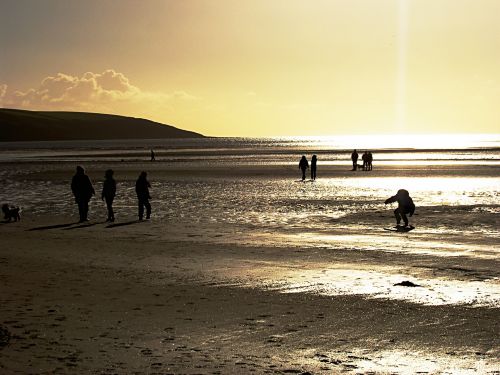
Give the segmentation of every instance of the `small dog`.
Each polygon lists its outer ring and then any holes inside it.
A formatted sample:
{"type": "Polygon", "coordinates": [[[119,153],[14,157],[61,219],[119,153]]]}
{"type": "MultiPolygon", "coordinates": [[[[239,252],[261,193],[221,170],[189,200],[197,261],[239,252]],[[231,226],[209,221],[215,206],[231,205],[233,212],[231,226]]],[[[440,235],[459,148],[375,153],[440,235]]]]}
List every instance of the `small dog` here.
{"type": "Polygon", "coordinates": [[[6,221],[10,222],[11,220],[18,221],[21,219],[20,214],[20,208],[18,207],[11,207],[10,208],[8,204],[3,204],[2,206],[2,210],[4,214],[4,217],[6,221]]]}

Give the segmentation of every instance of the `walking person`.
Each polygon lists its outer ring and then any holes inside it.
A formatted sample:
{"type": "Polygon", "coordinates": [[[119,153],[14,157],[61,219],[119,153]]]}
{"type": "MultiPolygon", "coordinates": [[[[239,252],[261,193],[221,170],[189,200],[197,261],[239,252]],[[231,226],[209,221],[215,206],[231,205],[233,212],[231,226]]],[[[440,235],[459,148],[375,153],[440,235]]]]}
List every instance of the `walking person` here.
{"type": "Polygon", "coordinates": [[[351,158],[353,166],[352,171],[356,171],[357,169],[357,161],[359,156],[356,149],[355,148],[351,155],[351,158]]]}
{"type": "Polygon", "coordinates": [[[89,208],[88,204],[91,198],[95,193],[95,191],[93,187],[89,177],[85,173],[84,167],[78,166],[76,168],[76,174],[73,176],[71,184],[71,189],[78,207],[80,217],[79,222],[83,222],[88,221],[88,214],[89,208]]]}
{"type": "Polygon", "coordinates": [[[304,181],[306,177],[306,171],[309,167],[308,161],[307,160],[305,156],[302,156],[302,157],[299,163],[299,168],[302,172],[302,181],[304,181]]]}
{"type": "Polygon", "coordinates": [[[311,161],[311,180],[313,180],[313,182],[316,178],[317,164],[317,155],[313,155],[311,161]]]}
{"type": "Polygon", "coordinates": [[[114,222],[115,219],[112,205],[116,194],[116,182],[113,177],[114,172],[111,168],[105,171],[105,179],[103,184],[102,195],[102,200],[106,201],[107,213],[107,219],[106,221],[110,222],[114,222]]]}
{"type": "Polygon", "coordinates": [[[153,149],[152,148],[150,153],[151,157],[151,160],[152,162],[155,161],[155,154],[153,149]]]}
{"type": "Polygon", "coordinates": [[[149,202],[151,198],[149,193],[149,189],[151,186],[147,179],[147,174],[144,170],[140,175],[136,182],[136,192],[138,199],[138,212],[139,220],[143,220],[144,208],[145,206],[146,210],[146,219],[150,219],[151,211],[151,206],[149,202]]]}

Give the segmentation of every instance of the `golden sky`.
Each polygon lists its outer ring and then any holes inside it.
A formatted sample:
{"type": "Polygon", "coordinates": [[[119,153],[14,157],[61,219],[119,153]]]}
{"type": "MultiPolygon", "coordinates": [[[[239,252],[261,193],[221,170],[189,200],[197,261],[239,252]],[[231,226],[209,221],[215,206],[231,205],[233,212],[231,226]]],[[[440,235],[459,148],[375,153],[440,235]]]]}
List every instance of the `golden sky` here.
{"type": "Polygon", "coordinates": [[[182,0],[96,0],[78,1],[56,0],[0,0],[0,106],[44,110],[71,110],[113,113],[147,118],[213,136],[256,136],[450,132],[500,133],[500,0],[182,0]]]}

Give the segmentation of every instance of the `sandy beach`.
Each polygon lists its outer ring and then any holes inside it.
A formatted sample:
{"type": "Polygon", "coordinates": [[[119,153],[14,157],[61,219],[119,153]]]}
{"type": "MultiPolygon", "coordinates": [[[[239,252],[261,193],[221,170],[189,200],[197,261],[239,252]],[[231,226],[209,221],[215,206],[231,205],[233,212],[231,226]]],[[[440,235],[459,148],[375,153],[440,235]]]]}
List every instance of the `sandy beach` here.
{"type": "MultiPolygon", "coordinates": [[[[194,242],[157,234],[158,224],[147,222],[138,224],[132,232],[125,225],[107,229],[104,224],[70,225],[70,218],[27,218],[20,223],[2,225],[1,274],[3,289],[1,300],[2,328],[9,332],[10,340],[1,350],[1,368],[3,373],[214,373],[332,373],[350,371],[358,373],[411,373],[498,372],[499,344],[498,308],[461,305],[426,306],[403,301],[365,298],[359,295],[324,296],[313,293],[286,293],[268,288],[255,287],[261,280],[252,272],[264,264],[276,274],[298,268],[303,271],[317,268],[317,264],[345,264],[346,260],[399,265],[407,260],[405,256],[374,256],[365,252],[316,250],[312,252],[295,247],[282,249],[194,242]]],[[[481,279],[481,262],[464,265],[455,259],[444,259],[440,266],[442,276],[463,273],[466,278],[481,279]],[[467,275],[467,266],[479,270],[476,275],[467,275]],[[461,271],[456,269],[459,263],[465,268],[461,271]]]]}
{"type": "Polygon", "coordinates": [[[299,182],[295,165],[224,165],[210,168],[196,163],[127,161],[104,162],[95,157],[84,162],[99,195],[103,171],[112,166],[119,181],[115,223],[105,223],[105,207],[98,197],[92,198],[89,223],[76,224],[77,212],[68,187],[75,161],[6,160],[1,164],[5,185],[3,198],[23,206],[21,222],[0,224],[2,243],[0,250],[0,373],[232,374],[243,373],[311,374],[358,373],[499,374],[500,351],[499,322],[500,294],[498,247],[498,206],[495,202],[498,166],[380,166],[370,173],[347,171],[344,165],[324,164],[317,182],[299,182]],[[417,216],[411,219],[418,228],[406,235],[385,231],[393,225],[392,209],[382,204],[394,183],[409,184],[417,205],[417,216]],[[132,186],[140,170],[148,170],[152,186],[153,217],[150,221],[138,222],[132,186]],[[417,287],[394,285],[409,280],[417,287]],[[354,188],[357,201],[349,195],[354,188]]]}

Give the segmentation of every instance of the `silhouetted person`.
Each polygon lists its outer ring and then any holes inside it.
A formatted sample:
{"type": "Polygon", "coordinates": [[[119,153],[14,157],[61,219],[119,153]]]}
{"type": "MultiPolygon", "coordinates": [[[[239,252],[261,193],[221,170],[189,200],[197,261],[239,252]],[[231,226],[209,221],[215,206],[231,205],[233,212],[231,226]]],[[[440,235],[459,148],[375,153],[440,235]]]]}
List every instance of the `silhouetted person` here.
{"type": "Polygon", "coordinates": [[[306,171],[309,167],[308,161],[307,160],[305,156],[302,156],[302,157],[299,163],[299,169],[301,169],[302,173],[302,181],[304,181],[306,177],[306,171]]]}
{"type": "Polygon", "coordinates": [[[368,152],[367,155],[367,165],[369,171],[370,169],[370,172],[373,168],[372,166],[373,156],[371,152],[368,152]]]}
{"type": "Polygon", "coordinates": [[[408,191],[404,189],[399,189],[397,194],[389,198],[385,202],[385,204],[396,202],[398,203],[398,207],[394,211],[398,227],[400,224],[402,218],[406,226],[408,226],[408,219],[406,215],[408,213],[410,217],[414,214],[415,206],[411,197],[410,196],[408,191]]]}
{"type": "Polygon", "coordinates": [[[139,220],[143,220],[144,208],[145,206],[146,210],[146,219],[150,219],[151,211],[151,206],[149,202],[151,198],[149,192],[150,184],[147,180],[147,173],[143,171],[140,175],[136,182],[136,192],[138,199],[139,216],[139,220]]]}
{"type": "Polygon", "coordinates": [[[91,182],[89,178],[85,173],[84,168],[80,166],[76,166],[76,174],[73,176],[71,186],[72,191],[79,210],[80,222],[88,221],[88,204],[91,198],[95,193],[94,189],[91,182]]]}
{"type": "Polygon", "coordinates": [[[363,170],[366,171],[368,170],[368,153],[369,152],[365,151],[362,156],[363,166],[363,170]]]}
{"type": "Polygon", "coordinates": [[[311,161],[311,179],[314,180],[316,179],[317,163],[317,156],[315,155],[313,155],[311,161]]]}
{"type": "Polygon", "coordinates": [[[105,173],[105,179],[103,184],[102,195],[102,200],[105,200],[108,214],[107,221],[114,222],[115,218],[114,217],[114,213],[112,205],[116,194],[116,182],[113,177],[114,171],[108,168],[105,173]]]}
{"type": "Polygon", "coordinates": [[[151,150],[151,161],[155,161],[155,154],[152,148],[151,150]]]}
{"type": "Polygon", "coordinates": [[[351,157],[351,158],[353,165],[352,171],[356,171],[357,169],[357,163],[358,157],[359,157],[357,152],[356,149],[352,152],[351,157]]]}

